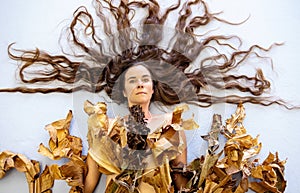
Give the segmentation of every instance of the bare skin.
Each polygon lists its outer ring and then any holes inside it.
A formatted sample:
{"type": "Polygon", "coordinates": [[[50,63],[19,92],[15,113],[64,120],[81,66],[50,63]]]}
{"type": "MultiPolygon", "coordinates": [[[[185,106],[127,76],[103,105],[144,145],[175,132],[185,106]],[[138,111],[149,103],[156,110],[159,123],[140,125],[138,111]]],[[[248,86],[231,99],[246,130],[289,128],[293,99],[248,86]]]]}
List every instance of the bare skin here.
{"type": "MultiPolygon", "coordinates": [[[[142,109],[145,114],[145,118],[148,119],[148,125],[155,125],[154,122],[158,120],[159,122],[165,118],[164,116],[159,116],[151,115],[149,108],[151,97],[153,93],[153,84],[150,72],[149,73],[148,69],[141,65],[137,65],[128,69],[125,75],[124,89],[123,94],[127,99],[129,107],[135,105],[141,105],[142,109]]],[[[86,162],[88,168],[88,172],[85,181],[85,186],[84,193],[94,193],[102,173],[99,172],[97,163],[88,155],[86,162]]],[[[175,185],[178,190],[187,183],[187,179],[180,175],[181,174],[176,174],[174,180],[175,185]]],[[[185,149],[174,161],[174,164],[180,164],[178,163],[187,164],[187,153],[185,149]]],[[[183,139],[186,145],[186,141],[184,132],[180,132],[183,139]]]]}

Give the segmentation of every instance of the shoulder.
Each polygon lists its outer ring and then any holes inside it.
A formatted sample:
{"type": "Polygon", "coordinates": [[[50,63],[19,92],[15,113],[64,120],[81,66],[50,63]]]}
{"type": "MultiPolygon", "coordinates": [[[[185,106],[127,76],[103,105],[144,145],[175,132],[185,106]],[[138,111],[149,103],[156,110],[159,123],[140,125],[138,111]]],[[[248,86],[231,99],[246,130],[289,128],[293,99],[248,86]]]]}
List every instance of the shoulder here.
{"type": "Polygon", "coordinates": [[[172,123],[172,113],[165,113],[161,114],[156,114],[152,115],[152,121],[157,122],[157,121],[163,123],[165,124],[163,125],[167,125],[172,123]]]}

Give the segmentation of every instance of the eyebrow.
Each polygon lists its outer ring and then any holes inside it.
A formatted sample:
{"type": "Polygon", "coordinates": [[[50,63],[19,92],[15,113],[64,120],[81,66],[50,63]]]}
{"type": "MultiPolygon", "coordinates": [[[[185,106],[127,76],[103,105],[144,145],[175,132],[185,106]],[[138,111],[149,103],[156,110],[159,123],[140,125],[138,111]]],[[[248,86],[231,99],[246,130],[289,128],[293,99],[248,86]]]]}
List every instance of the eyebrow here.
{"type": "MultiPolygon", "coordinates": [[[[137,77],[135,76],[131,76],[127,78],[127,80],[134,79],[137,77]]],[[[152,77],[151,76],[147,74],[148,75],[143,75],[142,78],[148,77],[152,77]]]]}

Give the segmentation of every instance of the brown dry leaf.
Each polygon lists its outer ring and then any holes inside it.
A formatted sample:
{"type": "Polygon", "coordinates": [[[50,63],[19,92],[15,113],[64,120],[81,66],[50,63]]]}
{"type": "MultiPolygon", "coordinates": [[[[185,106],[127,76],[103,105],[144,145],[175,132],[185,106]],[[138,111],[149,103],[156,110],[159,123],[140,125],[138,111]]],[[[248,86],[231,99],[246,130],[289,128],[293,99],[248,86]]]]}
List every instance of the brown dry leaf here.
{"type": "Polygon", "coordinates": [[[62,175],[60,170],[60,166],[56,165],[58,164],[54,164],[49,166],[49,170],[51,174],[55,180],[60,180],[64,179],[62,175]]]}
{"type": "Polygon", "coordinates": [[[268,191],[268,189],[263,186],[260,182],[252,182],[249,184],[249,188],[257,193],[264,193],[268,191]]]}
{"type": "Polygon", "coordinates": [[[40,168],[39,163],[33,160],[30,160],[23,155],[22,154],[18,154],[13,158],[14,162],[14,166],[18,171],[23,172],[25,173],[28,183],[34,181],[40,172],[40,168]]]}
{"type": "Polygon", "coordinates": [[[175,130],[172,126],[168,125],[170,126],[166,126],[161,133],[161,134],[158,139],[158,140],[161,139],[165,139],[169,141],[169,142],[175,146],[179,146],[180,144],[180,137],[179,132],[175,130]]]}
{"type": "Polygon", "coordinates": [[[174,125],[179,125],[177,124],[173,124],[171,125],[167,125],[164,129],[163,127],[162,132],[158,132],[160,133],[160,135],[152,134],[148,139],[148,143],[149,147],[151,147],[153,154],[156,160],[160,161],[164,159],[165,155],[166,157],[167,155],[170,160],[174,159],[184,150],[185,146],[184,141],[182,137],[182,132],[184,131],[180,130],[178,131],[173,128],[174,125]]]}
{"type": "Polygon", "coordinates": [[[243,176],[237,188],[234,192],[235,193],[244,193],[248,191],[249,184],[248,177],[249,176],[243,176]]]}
{"type": "Polygon", "coordinates": [[[56,164],[49,166],[49,173],[52,179],[55,180],[65,180],[71,188],[70,192],[82,192],[83,188],[83,184],[84,176],[86,175],[87,169],[84,161],[79,157],[75,158],[74,156],[70,161],[65,164],[61,166],[56,165],[56,164]]]}
{"type": "Polygon", "coordinates": [[[154,188],[156,193],[173,193],[174,191],[175,190],[171,187],[172,179],[170,175],[171,174],[170,170],[169,161],[166,156],[162,165],[161,165],[153,171],[152,172],[152,176],[148,177],[150,175],[148,174],[147,173],[147,177],[143,177],[143,182],[150,184],[154,188]]]}
{"type": "Polygon", "coordinates": [[[224,130],[225,133],[224,133],[226,137],[231,138],[231,136],[234,132],[237,135],[241,135],[246,133],[246,131],[242,124],[242,123],[244,119],[246,114],[245,115],[245,110],[243,105],[241,104],[239,104],[235,113],[230,116],[232,117],[226,120],[226,124],[224,130]],[[229,132],[229,135],[226,133],[229,132]]]}
{"type": "Polygon", "coordinates": [[[175,107],[175,108],[173,112],[172,119],[172,124],[180,124],[181,122],[182,113],[187,110],[189,109],[188,105],[182,105],[175,107]]]}
{"type": "Polygon", "coordinates": [[[106,115],[107,108],[105,103],[101,102],[98,102],[98,103],[94,105],[94,104],[87,100],[86,100],[84,104],[84,109],[87,114],[88,114],[88,134],[87,134],[89,146],[93,146],[92,145],[96,139],[101,133],[101,132],[107,134],[108,130],[108,118],[106,115]]]}
{"type": "Polygon", "coordinates": [[[14,167],[14,163],[13,158],[15,154],[9,151],[5,151],[0,153],[0,179],[4,177],[7,171],[14,167]]]}
{"type": "Polygon", "coordinates": [[[248,160],[250,158],[255,156],[260,152],[261,148],[261,143],[258,143],[257,137],[253,139],[250,135],[246,135],[244,134],[239,136],[234,136],[227,141],[224,148],[224,152],[226,157],[223,159],[227,160],[225,162],[227,166],[226,168],[228,174],[232,174],[237,172],[241,170],[243,166],[248,160]]]}
{"type": "MultiPolygon", "coordinates": [[[[40,192],[43,192],[50,191],[54,184],[54,179],[50,172],[50,170],[48,166],[46,166],[44,170],[40,176],[37,181],[40,186],[40,192]]],[[[38,190],[37,192],[39,192],[38,190]]]]}
{"type": "Polygon", "coordinates": [[[4,177],[6,173],[6,171],[2,169],[0,169],[0,179],[4,177]]]}
{"type": "Polygon", "coordinates": [[[34,160],[29,160],[28,158],[21,154],[15,154],[11,152],[7,151],[3,152],[0,152],[0,177],[2,178],[9,169],[14,168],[18,171],[24,173],[28,184],[29,190],[30,193],[34,193],[36,188],[36,179],[37,179],[40,172],[40,167],[39,162],[38,162],[34,160]]]}
{"type": "Polygon", "coordinates": [[[59,120],[51,123],[51,124],[46,125],[45,129],[49,132],[50,137],[53,142],[55,143],[58,141],[60,141],[66,137],[69,133],[69,129],[71,121],[73,116],[72,115],[72,111],[69,111],[66,118],[64,119],[59,120]]]}
{"type": "Polygon", "coordinates": [[[118,174],[122,171],[118,168],[120,167],[122,163],[122,159],[121,154],[122,156],[122,150],[120,146],[112,141],[108,136],[102,136],[96,140],[89,149],[89,154],[97,163],[100,167],[99,169],[105,174],[109,175],[110,174],[118,174]]]}
{"type": "Polygon", "coordinates": [[[53,160],[60,159],[58,156],[58,158],[54,157],[53,153],[46,147],[41,143],[39,146],[38,152],[44,156],[45,156],[53,160]]]}
{"type": "Polygon", "coordinates": [[[168,153],[170,157],[171,155],[170,159],[174,159],[178,154],[177,152],[177,148],[165,138],[162,138],[153,144],[152,150],[154,157],[158,160],[160,160],[168,153]]]}
{"type": "Polygon", "coordinates": [[[81,193],[84,191],[82,189],[78,187],[72,186],[69,192],[70,193],[81,193]]]}
{"type": "Polygon", "coordinates": [[[77,157],[79,156],[80,157],[82,153],[82,149],[83,147],[82,143],[82,139],[78,137],[74,136],[69,136],[71,135],[67,136],[68,141],[72,151],[71,150],[71,154],[68,156],[77,156],[77,157]]]}
{"type": "Polygon", "coordinates": [[[82,190],[84,185],[83,183],[85,174],[86,176],[87,169],[85,164],[83,160],[79,159],[72,159],[67,163],[61,166],[60,169],[62,175],[66,180],[69,186],[76,187],[80,187],[82,190]]]}
{"type": "Polygon", "coordinates": [[[109,121],[108,131],[108,135],[113,141],[117,143],[123,148],[127,145],[127,134],[126,129],[123,123],[123,119],[119,117],[116,117],[116,118],[109,121]]]}
{"type": "MultiPolygon", "coordinates": [[[[89,115],[88,122],[88,135],[89,151],[89,155],[96,161],[99,166],[99,170],[103,173],[108,175],[111,174],[118,174],[122,171],[118,168],[121,166],[122,160],[121,156],[122,152],[121,146],[114,142],[108,135],[109,122],[106,113],[106,103],[98,103],[95,105],[89,101],[85,101],[84,108],[85,112],[89,115]]],[[[113,123],[112,127],[117,126],[113,123]]],[[[116,134],[111,134],[114,135],[116,134]]]]}
{"type": "Polygon", "coordinates": [[[205,187],[203,193],[212,193],[214,189],[217,189],[215,188],[219,185],[211,180],[212,179],[207,178],[205,182],[205,187]]]}
{"type": "Polygon", "coordinates": [[[281,193],[281,191],[280,191],[275,187],[267,183],[267,182],[262,181],[260,182],[251,182],[249,188],[254,191],[260,193],[270,192],[275,193],[281,193]]]}
{"type": "Polygon", "coordinates": [[[216,114],[213,115],[213,120],[210,132],[209,131],[208,135],[200,136],[204,139],[208,141],[208,149],[209,153],[213,153],[214,152],[218,149],[219,145],[219,136],[221,129],[222,125],[221,116],[216,114]]]}
{"type": "MultiPolygon", "coordinates": [[[[204,164],[203,162],[202,170],[200,176],[199,182],[198,183],[198,187],[200,188],[202,184],[205,180],[209,174],[210,174],[212,169],[218,160],[220,156],[223,153],[221,152],[218,154],[211,154],[207,153],[205,157],[204,164]]],[[[204,191],[205,193],[205,190],[204,191]]]]}
{"type": "Polygon", "coordinates": [[[73,136],[69,135],[69,130],[70,124],[72,117],[72,111],[69,111],[69,112],[66,118],[58,121],[53,122],[53,123],[46,126],[46,130],[50,131],[49,132],[50,137],[49,142],[49,148],[42,144],[42,142],[39,146],[39,148],[38,152],[47,157],[51,159],[56,160],[63,158],[69,158],[73,156],[81,156],[82,150],[82,141],[80,138],[73,136]]]}
{"type": "Polygon", "coordinates": [[[235,113],[231,117],[231,118],[226,120],[226,125],[225,125],[223,133],[228,139],[225,144],[224,149],[225,157],[217,163],[217,167],[224,168],[226,169],[227,174],[233,174],[243,170],[249,159],[257,155],[261,151],[262,144],[258,142],[258,135],[255,139],[250,135],[248,135],[246,130],[243,125],[243,121],[245,117],[245,110],[242,104],[239,104],[237,109],[235,113]]]}
{"type": "Polygon", "coordinates": [[[286,183],[283,173],[285,161],[280,161],[277,153],[274,155],[270,153],[261,166],[259,165],[257,160],[252,161],[250,160],[260,152],[262,145],[258,140],[258,136],[254,138],[250,135],[247,134],[247,131],[243,125],[243,121],[245,117],[245,113],[243,105],[239,104],[237,109],[230,119],[227,119],[226,124],[223,128],[220,122],[218,128],[214,131],[214,122],[216,126],[215,117],[210,133],[204,137],[209,143],[209,147],[214,147],[218,142],[218,136],[221,132],[227,139],[224,146],[224,158],[219,160],[219,156],[214,154],[214,148],[209,148],[211,154],[207,153],[203,163],[198,158],[198,162],[193,161],[187,168],[190,175],[192,171],[193,173],[187,187],[187,192],[193,192],[202,193],[206,192],[235,193],[242,193],[247,192],[249,188],[259,193],[272,192],[280,193],[285,191],[286,183]],[[250,178],[256,178],[256,181],[250,183],[250,178]],[[197,176],[199,177],[198,184],[194,184],[197,182],[197,176]],[[221,127],[223,130],[219,131],[221,127]]]}
{"type": "Polygon", "coordinates": [[[284,191],[286,187],[286,181],[283,174],[284,172],[284,167],[285,161],[280,161],[278,157],[278,153],[276,153],[276,157],[273,153],[269,153],[268,157],[266,158],[262,164],[252,168],[251,173],[252,177],[261,180],[258,182],[254,182],[250,184],[250,188],[255,191],[265,191],[265,190],[273,192],[284,192],[284,191]]]}
{"type": "Polygon", "coordinates": [[[189,118],[191,119],[183,120],[181,125],[184,130],[191,130],[199,128],[199,126],[194,120],[194,118],[189,118]]]}

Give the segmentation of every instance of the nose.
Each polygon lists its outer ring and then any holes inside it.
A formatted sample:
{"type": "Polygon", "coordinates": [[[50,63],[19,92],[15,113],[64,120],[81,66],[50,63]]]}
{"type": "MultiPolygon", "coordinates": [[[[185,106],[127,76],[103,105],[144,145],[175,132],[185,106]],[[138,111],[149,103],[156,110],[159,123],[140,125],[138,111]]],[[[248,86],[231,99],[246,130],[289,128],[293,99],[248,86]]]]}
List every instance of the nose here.
{"type": "Polygon", "coordinates": [[[143,81],[142,80],[138,80],[137,84],[137,88],[144,88],[143,81]]]}

